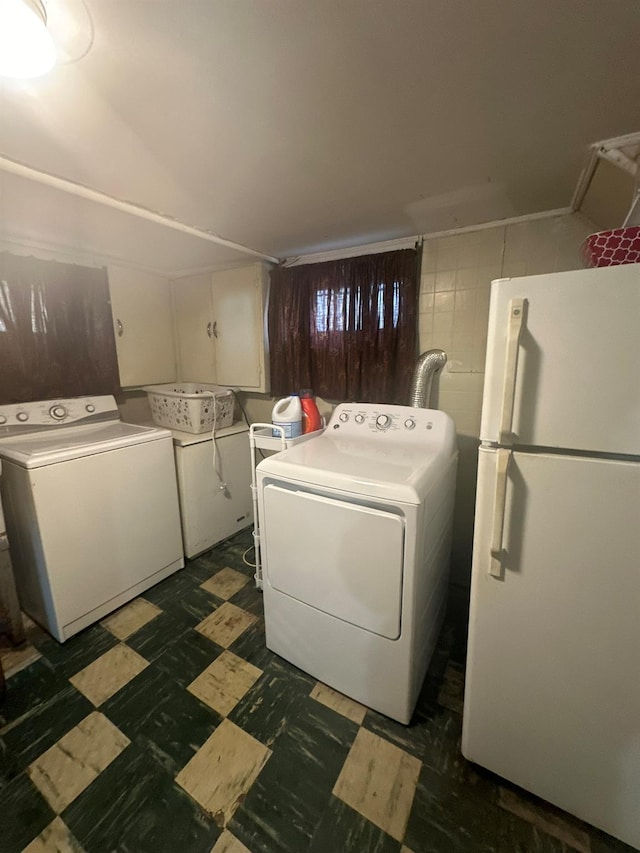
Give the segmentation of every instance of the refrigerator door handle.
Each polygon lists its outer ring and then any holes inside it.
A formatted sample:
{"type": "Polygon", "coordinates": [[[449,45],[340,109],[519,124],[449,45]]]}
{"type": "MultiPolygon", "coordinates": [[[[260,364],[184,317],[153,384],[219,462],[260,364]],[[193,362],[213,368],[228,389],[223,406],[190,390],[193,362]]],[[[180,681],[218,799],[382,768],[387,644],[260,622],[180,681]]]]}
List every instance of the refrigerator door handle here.
{"type": "Polygon", "coordinates": [[[502,578],[502,545],[505,515],[507,479],[509,462],[511,457],[511,450],[501,449],[496,452],[496,474],[490,555],[489,574],[494,577],[502,578]]]}
{"type": "Polygon", "coordinates": [[[504,374],[504,380],[499,433],[499,444],[511,444],[513,439],[512,432],[512,427],[519,345],[523,322],[525,298],[512,298],[509,304],[510,313],[507,334],[507,341],[504,374]]]}

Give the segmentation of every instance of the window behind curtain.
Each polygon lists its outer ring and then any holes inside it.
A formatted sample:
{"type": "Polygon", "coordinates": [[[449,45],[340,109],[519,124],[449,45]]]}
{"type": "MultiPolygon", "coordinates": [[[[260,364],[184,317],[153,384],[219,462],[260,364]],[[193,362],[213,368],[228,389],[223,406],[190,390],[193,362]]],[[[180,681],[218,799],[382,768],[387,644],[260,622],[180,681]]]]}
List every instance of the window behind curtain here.
{"type": "Polygon", "coordinates": [[[278,396],[306,387],[312,387],[315,393],[328,399],[406,404],[417,353],[417,309],[419,286],[419,252],[414,249],[403,250],[288,268],[280,267],[272,271],[269,313],[269,327],[272,393],[278,396]]]}
{"type": "Polygon", "coordinates": [[[106,270],[40,260],[1,252],[0,257],[0,404],[6,404],[75,396],[114,394],[120,389],[106,270]]]}

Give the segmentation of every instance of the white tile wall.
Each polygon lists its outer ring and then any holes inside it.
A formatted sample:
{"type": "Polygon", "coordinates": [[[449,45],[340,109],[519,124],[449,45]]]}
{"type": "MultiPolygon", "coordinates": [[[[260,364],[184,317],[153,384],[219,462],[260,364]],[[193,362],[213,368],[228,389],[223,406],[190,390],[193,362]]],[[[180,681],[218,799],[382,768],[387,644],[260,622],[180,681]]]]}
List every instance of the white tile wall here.
{"type": "Polygon", "coordinates": [[[554,217],[424,240],[419,310],[419,336],[421,353],[435,346],[447,352],[448,362],[438,384],[438,407],[450,413],[456,421],[458,433],[479,436],[480,416],[486,345],[490,284],[494,278],[535,274],[579,268],[583,266],[579,248],[586,237],[595,227],[580,214],[554,217]]]}
{"type": "Polygon", "coordinates": [[[583,216],[577,214],[547,218],[432,239],[424,238],[419,311],[420,352],[436,347],[447,352],[448,362],[435,386],[432,404],[450,414],[455,419],[458,435],[459,460],[451,576],[453,583],[469,585],[470,577],[478,438],[479,434],[486,347],[490,284],[496,278],[537,274],[584,267],[579,248],[587,235],[598,229],[583,216]]]}

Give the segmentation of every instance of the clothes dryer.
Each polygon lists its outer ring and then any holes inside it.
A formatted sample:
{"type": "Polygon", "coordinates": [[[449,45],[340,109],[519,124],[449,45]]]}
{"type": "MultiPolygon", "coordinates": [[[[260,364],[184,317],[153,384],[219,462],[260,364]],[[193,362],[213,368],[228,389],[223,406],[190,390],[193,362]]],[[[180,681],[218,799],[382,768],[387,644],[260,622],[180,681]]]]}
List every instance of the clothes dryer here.
{"type": "Polygon", "coordinates": [[[267,647],[331,687],[404,724],[410,720],[442,622],[446,601],[457,456],[454,421],[441,411],[372,404],[340,404],[322,435],[263,460],[257,467],[267,647]]]}

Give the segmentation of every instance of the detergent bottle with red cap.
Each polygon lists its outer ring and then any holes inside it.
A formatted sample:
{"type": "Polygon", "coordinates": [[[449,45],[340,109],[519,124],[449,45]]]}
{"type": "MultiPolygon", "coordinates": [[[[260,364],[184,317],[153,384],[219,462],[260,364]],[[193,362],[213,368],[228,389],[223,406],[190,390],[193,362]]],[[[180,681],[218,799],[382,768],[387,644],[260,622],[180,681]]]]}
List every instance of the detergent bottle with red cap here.
{"type": "Polygon", "coordinates": [[[302,412],[302,430],[303,434],[316,431],[320,429],[322,424],[320,413],[316,404],[312,389],[301,389],[300,396],[302,412]]]}

